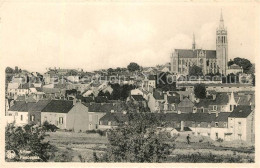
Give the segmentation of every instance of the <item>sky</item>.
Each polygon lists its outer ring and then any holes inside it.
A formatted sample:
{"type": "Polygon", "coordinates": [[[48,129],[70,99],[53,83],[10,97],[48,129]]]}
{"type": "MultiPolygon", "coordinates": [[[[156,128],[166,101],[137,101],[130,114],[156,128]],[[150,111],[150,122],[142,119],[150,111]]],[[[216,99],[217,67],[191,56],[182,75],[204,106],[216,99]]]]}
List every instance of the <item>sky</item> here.
{"type": "Polygon", "coordinates": [[[142,66],[153,66],[170,62],[170,56],[174,49],[190,49],[192,46],[192,40],[193,32],[195,35],[197,48],[208,49],[215,49],[216,29],[219,23],[220,15],[222,9],[225,27],[227,27],[229,48],[228,49],[228,59],[239,57],[247,58],[254,63],[255,58],[258,54],[259,20],[258,4],[252,3],[198,3],[182,2],[170,3],[136,2],[132,3],[120,1],[121,2],[105,2],[101,3],[97,2],[69,1],[64,2],[58,1],[42,1],[38,0],[34,1],[11,1],[0,2],[0,58],[1,66],[17,67],[31,71],[45,72],[48,67],[72,68],[80,68],[89,71],[106,68],[126,67],[131,62],[135,62],[142,66]]]}

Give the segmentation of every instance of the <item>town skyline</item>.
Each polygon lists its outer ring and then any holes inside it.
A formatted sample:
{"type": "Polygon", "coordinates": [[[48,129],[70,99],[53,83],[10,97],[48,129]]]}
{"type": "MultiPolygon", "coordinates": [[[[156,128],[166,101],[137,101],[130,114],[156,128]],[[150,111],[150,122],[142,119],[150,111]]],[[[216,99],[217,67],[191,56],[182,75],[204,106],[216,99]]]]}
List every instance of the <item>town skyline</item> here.
{"type": "Polygon", "coordinates": [[[15,67],[16,65],[30,71],[45,72],[47,67],[74,68],[78,68],[88,71],[120,67],[125,67],[131,62],[135,62],[144,67],[153,66],[170,62],[170,56],[172,51],[177,48],[191,48],[193,32],[195,35],[197,48],[208,49],[215,49],[215,45],[216,29],[219,22],[221,8],[224,16],[225,25],[228,29],[229,37],[229,55],[228,60],[238,57],[249,59],[253,63],[255,63],[256,49],[255,36],[256,32],[256,17],[249,16],[256,16],[256,8],[252,7],[252,4],[244,5],[239,9],[233,9],[237,6],[225,4],[217,6],[210,5],[206,8],[199,5],[177,5],[176,8],[173,4],[168,7],[161,5],[163,9],[152,4],[144,6],[140,4],[132,4],[128,6],[124,4],[115,4],[108,8],[104,5],[93,5],[87,6],[75,4],[71,5],[64,3],[64,5],[58,5],[54,3],[48,3],[44,5],[39,9],[36,3],[24,4],[22,8],[16,4],[6,3],[0,8],[4,9],[0,12],[1,21],[0,40],[0,53],[5,66],[15,67]],[[10,9],[16,9],[18,15],[12,15],[10,9]],[[9,50],[9,44],[13,44],[13,49],[9,50]],[[91,17],[87,17],[89,13],[91,11],[91,17]],[[19,32],[19,39],[15,38],[18,34],[19,32]],[[11,56],[12,62],[8,61],[11,56]],[[31,12],[33,16],[28,17],[31,12]],[[13,20],[17,23],[15,27],[13,20]],[[64,13],[64,16],[58,12],[64,13]],[[44,13],[48,10],[48,14],[44,13]]]}

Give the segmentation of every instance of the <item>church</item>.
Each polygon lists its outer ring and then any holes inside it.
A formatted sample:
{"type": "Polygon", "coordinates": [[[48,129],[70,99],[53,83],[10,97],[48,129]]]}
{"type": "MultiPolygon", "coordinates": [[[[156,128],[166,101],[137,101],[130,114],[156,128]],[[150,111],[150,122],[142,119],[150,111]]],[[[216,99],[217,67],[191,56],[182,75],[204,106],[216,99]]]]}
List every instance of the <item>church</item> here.
{"type": "Polygon", "coordinates": [[[218,27],[216,30],[216,50],[208,50],[198,49],[196,48],[195,37],[193,33],[193,39],[192,48],[190,49],[175,49],[173,53],[171,55],[171,72],[175,74],[180,74],[187,75],[189,72],[189,68],[194,65],[195,65],[202,68],[203,74],[214,73],[212,74],[219,73],[220,73],[227,76],[228,48],[227,30],[224,26],[224,22],[223,17],[221,11],[220,22],[218,27]]]}

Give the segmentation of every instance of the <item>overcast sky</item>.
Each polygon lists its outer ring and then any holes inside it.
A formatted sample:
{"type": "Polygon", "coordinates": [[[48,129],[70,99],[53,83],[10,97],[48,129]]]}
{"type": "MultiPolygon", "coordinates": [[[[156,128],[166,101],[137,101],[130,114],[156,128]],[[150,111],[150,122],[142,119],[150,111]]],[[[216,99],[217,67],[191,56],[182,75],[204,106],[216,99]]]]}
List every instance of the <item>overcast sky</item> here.
{"type": "Polygon", "coordinates": [[[72,3],[55,3],[49,2],[45,3],[35,2],[24,3],[16,1],[9,1],[2,4],[0,8],[0,57],[2,65],[14,67],[16,65],[26,70],[43,72],[49,67],[74,68],[82,68],[88,71],[104,68],[126,67],[131,62],[136,62],[142,66],[154,66],[157,64],[164,64],[170,61],[170,53],[176,48],[190,49],[192,45],[192,35],[194,31],[196,38],[197,47],[204,49],[216,49],[215,45],[216,29],[219,23],[221,8],[223,12],[224,22],[228,30],[229,54],[229,59],[236,57],[243,57],[255,62],[257,44],[256,40],[259,36],[259,16],[255,3],[232,4],[214,3],[201,4],[189,3],[128,3],[84,3],[79,1],[72,3]]]}

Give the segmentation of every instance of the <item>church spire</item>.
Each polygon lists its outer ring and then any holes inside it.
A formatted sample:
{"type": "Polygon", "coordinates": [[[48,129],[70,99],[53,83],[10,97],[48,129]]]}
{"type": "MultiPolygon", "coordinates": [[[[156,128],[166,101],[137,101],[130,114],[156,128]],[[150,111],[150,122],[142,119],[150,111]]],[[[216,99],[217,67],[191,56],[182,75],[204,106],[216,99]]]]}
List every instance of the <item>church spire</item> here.
{"type": "Polygon", "coordinates": [[[220,18],[219,29],[224,29],[224,21],[222,12],[222,8],[221,10],[221,14],[220,18]]]}
{"type": "Polygon", "coordinates": [[[193,32],[193,38],[192,49],[195,50],[196,49],[195,36],[193,32]]]}

